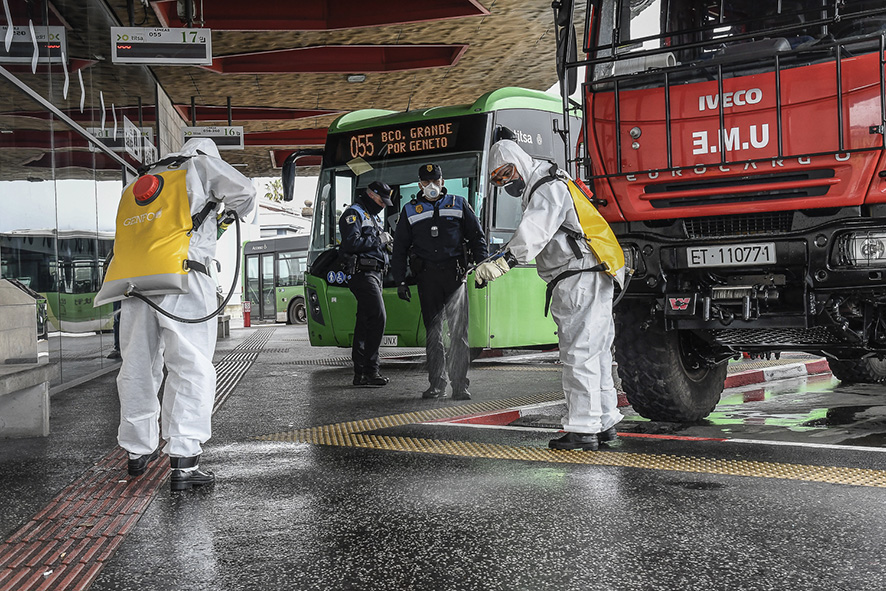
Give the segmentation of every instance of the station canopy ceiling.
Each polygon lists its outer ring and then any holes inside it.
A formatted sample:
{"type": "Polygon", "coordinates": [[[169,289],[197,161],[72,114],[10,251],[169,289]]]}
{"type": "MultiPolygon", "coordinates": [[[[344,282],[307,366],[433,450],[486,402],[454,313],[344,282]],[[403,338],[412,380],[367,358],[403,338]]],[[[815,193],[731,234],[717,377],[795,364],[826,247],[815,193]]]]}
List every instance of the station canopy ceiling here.
{"type": "MultiPolygon", "coordinates": [[[[423,0],[412,2],[385,0],[304,0],[257,2],[238,0],[207,0],[194,3],[193,26],[211,28],[213,61],[211,66],[151,66],[153,73],[185,119],[191,122],[193,103],[197,125],[227,125],[229,97],[233,125],[244,126],[245,151],[223,151],[223,157],[250,176],[278,176],[281,158],[296,148],[322,146],[328,125],[341,113],[368,108],[400,111],[473,102],[481,94],[500,87],[517,86],[544,91],[556,82],[553,18],[550,0],[423,0]]],[[[108,0],[121,26],[160,27],[186,27],[184,3],[176,0],[151,1],[147,6],[137,0],[108,0]]]]}

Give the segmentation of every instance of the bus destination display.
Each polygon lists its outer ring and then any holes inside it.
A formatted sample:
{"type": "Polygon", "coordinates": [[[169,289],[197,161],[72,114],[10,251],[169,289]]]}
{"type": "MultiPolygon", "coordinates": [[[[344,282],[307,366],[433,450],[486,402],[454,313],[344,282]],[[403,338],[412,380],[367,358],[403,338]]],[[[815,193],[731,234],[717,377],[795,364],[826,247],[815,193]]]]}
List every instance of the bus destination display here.
{"type": "Polygon", "coordinates": [[[379,127],[346,134],[339,134],[329,142],[331,150],[326,154],[331,154],[337,164],[359,158],[370,160],[434,153],[442,153],[481,149],[485,130],[485,117],[470,116],[454,119],[379,127]]]}

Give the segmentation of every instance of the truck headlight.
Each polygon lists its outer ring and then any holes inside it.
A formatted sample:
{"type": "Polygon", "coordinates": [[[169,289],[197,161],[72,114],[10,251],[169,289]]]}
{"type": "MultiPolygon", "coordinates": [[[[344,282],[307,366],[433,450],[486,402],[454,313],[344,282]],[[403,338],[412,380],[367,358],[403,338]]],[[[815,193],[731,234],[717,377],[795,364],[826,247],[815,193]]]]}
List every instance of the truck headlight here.
{"type": "Polygon", "coordinates": [[[854,232],[844,236],[839,243],[841,259],[851,266],[866,267],[886,266],[886,231],[871,231],[869,232],[854,232]]]}
{"type": "Polygon", "coordinates": [[[646,267],[642,256],[637,246],[632,244],[622,245],[625,261],[626,268],[634,270],[634,277],[638,277],[644,275],[646,271],[646,267]]]}

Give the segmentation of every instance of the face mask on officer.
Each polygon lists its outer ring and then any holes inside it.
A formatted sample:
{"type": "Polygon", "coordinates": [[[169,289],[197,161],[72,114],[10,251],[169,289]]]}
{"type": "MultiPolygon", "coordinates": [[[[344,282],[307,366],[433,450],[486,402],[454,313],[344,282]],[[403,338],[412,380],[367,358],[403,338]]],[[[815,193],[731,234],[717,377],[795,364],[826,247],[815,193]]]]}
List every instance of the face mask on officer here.
{"type": "Polygon", "coordinates": [[[425,197],[429,201],[435,201],[441,197],[442,193],[442,186],[443,182],[442,179],[438,182],[429,182],[423,186],[422,191],[425,197]]]}
{"type": "Polygon", "coordinates": [[[523,194],[526,185],[513,163],[506,163],[492,171],[490,180],[495,186],[503,187],[508,194],[514,197],[519,197],[523,194]]]}

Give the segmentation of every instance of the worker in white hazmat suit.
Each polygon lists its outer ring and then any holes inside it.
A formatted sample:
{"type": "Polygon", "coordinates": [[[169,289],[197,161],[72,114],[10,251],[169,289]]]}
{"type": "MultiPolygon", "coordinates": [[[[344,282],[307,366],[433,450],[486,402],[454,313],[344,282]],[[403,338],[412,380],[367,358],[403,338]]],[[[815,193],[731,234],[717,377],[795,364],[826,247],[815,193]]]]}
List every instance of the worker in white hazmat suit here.
{"type": "Polygon", "coordinates": [[[495,279],[517,264],[525,264],[535,259],[539,276],[549,284],[550,310],[558,326],[560,359],[563,365],[562,382],[567,404],[567,413],[562,422],[565,435],[551,441],[551,449],[596,450],[599,443],[611,444],[617,440],[615,425],[623,418],[617,407],[617,394],[613,383],[611,347],[614,336],[614,324],[612,316],[613,280],[604,272],[586,240],[576,239],[583,231],[564,172],[552,170],[551,163],[532,158],[513,141],[504,139],[491,146],[489,161],[492,182],[513,196],[522,198],[523,217],[502,256],[477,266],[475,280],[478,284],[495,279]]]}
{"type": "MultiPolygon", "coordinates": [[[[214,483],[213,472],[201,470],[198,464],[203,445],[211,436],[211,415],[216,389],[216,373],[212,361],[217,335],[216,318],[200,323],[183,323],[164,316],[138,298],[122,298],[120,343],[123,362],[116,381],[122,411],[117,441],[129,454],[129,474],[135,476],[144,473],[149,462],[158,457],[159,438],[162,434],[172,466],[171,486],[174,491],[214,483]],[[167,375],[161,406],[158,396],[166,363],[167,375]]],[[[242,219],[254,209],[255,191],[251,181],[221,159],[215,143],[207,139],[191,139],[176,153],[169,156],[190,156],[187,160],[149,170],[158,178],[164,173],[185,170],[184,181],[187,191],[180,190],[173,199],[188,199],[190,216],[198,215],[209,202],[223,202],[188,236],[186,293],[151,296],[151,300],[169,313],[184,318],[202,318],[218,308],[216,284],[207,271],[214,262],[217,237],[216,214],[223,207],[234,211],[242,219]]],[[[143,188],[151,179],[146,174],[127,188],[120,205],[134,190],[136,200],[150,201],[160,194],[164,185],[149,187],[156,194],[148,195],[143,188]]],[[[131,227],[138,220],[143,225],[153,216],[129,217],[123,220],[119,214],[115,250],[121,239],[121,226],[131,227]]],[[[181,217],[191,224],[186,208],[181,217]]],[[[174,186],[167,177],[165,187],[174,186]]]]}

